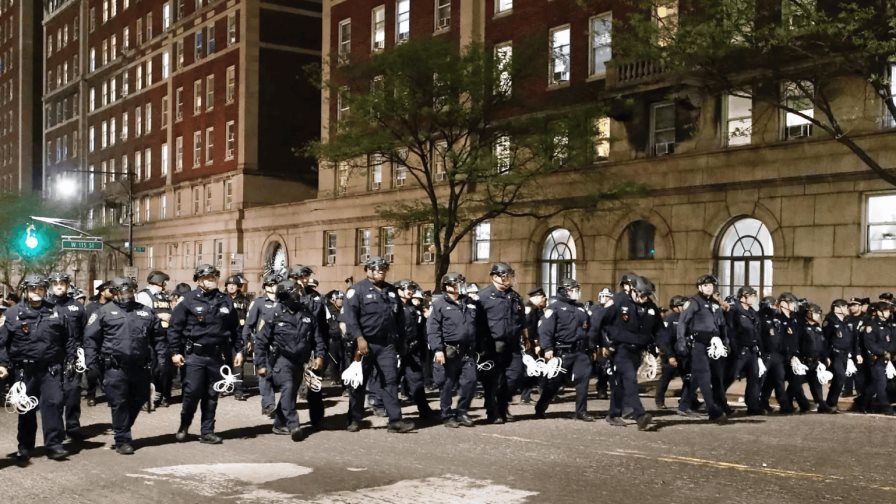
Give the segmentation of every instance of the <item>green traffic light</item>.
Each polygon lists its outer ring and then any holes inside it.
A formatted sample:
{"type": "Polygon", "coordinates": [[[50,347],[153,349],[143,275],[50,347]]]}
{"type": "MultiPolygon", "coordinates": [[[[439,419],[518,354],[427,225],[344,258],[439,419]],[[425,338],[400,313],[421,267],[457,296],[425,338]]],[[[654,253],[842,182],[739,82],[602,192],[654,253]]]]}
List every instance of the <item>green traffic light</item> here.
{"type": "Polygon", "coordinates": [[[35,233],[35,229],[33,225],[29,225],[26,231],[26,235],[24,243],[27,248],[33,250],[39,246],[39,240],[35,233]]]}

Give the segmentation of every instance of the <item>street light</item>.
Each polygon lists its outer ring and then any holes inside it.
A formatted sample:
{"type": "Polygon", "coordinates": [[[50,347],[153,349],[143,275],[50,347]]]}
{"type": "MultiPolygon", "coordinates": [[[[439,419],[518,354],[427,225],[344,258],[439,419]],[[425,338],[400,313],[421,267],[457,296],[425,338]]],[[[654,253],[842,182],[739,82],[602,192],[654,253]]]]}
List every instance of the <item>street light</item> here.
{"type": "Polygon", "coordinates": [[[79,195],[79,185],[77,179],[73,177],[67,177],[63,178],[58,178],[56,182],[56,193],[65,198],[73,197],[79,195]]]}

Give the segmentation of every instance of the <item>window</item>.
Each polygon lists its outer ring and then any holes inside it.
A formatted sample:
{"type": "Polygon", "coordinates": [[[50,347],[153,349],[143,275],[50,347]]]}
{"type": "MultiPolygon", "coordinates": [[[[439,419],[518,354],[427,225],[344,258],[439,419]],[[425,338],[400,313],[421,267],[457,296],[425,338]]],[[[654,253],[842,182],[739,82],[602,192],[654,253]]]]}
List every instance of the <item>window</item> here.
{"type": "Polygon", "coordinates": [[[435,0],[435,24],[434,31],[446,30],[450,28],[451,16],[451,0],[435,0]]]}
{"type": "Polygon", "coordinates": [[[429,264],[435,262],[435,255],[434,224],[426,224],[419,227],[419,259],[421,264],[429,264]]]}
{"type": "Polygon", "coordinates": [[[89,55],[89,66],[90,72],[92,72],[96,70],[96,48],[90,48],[89,55]]]}
{"type": "Polygon", "coordinates": [[[751,142],[752,118],[752,99],[748,97],[730,95],[726,95],[724,105],[725,121],[724,128],[725,140],[728,146],[749,145],[751,142]]]}
{"type": "Polygon", "coordinates": [[[117,47],[117,38],[116,34],[112,34],[110,38],[110,60],[114,60],[118,56],[117,47]]]}
{"type": "Polygon", "coordinates": [[[506,42],[495,46],[495,56],[494,54],[497,75],[496,82],[496,92],[504,96],[509,96],[512,92],[512,42],[506,42]]]}
{"type": "Polygon", "coordinates": [[[91,87],[89,93],[89,109],[92,113],[96,108],[96,89],[93,87],[91,87]]]}
{"type": "Polygon", "coordinates": [[[224,265],[224,244],[223,240],[219,239],[215,239],[213,242],[214,262],[215,267],[219,270],[222,270],[224,265]]]}
{"type": "Polygon", "coordinates": [[[117,141],[117,121],[115,117],[112,117],[109,121],[109,144],[114,145],[117,141]]]}
{"type": "Polygon", "coordinates": [[[198,215],[201,210],[201,187],[193,187],[193,215],[198,215]]]}
{"type": "Polygon", "coordinates": [[[143,65],[138,65],[135,69],[136,74],[135,75],[135,87],[138,91],[142,89],[144,84],[143,77],[143,65]]]}
{"type": "Polygon", "coordinates": [[[337,235],[335,231],[326,231],[324,234],[324,265],[333,265],[336,263],[337,245],[337,235]]]}
{"type": "Polygon", "coordinates": [[[121,171],[125,174],[122,178],[128,178],[131,176],[129,171],[129,167],[128,164],[129,158],[127,154],[126,154],[122,156],[121,161],[121,171]]]}
{"type": "Polygon", "coordinates": [[[161,100],[161,110],[160,129],[164,129],[167,126],[169,117],[169,100],[167,95],[164,95],[161,100]]]}
{"type": "Polygon", "coordinates": [[[195,241],[194,244],[195,258],[196,262],[193,268],[201,264],[204,264],[205,262],[204,258],[203,243],[202,241],[195,241]]]}
{"type": "Polygon", "coordinates": [[[568,25],[566,26],[552,29],[550,33],[551,52],[550,57],[550,65],[549,84],[556,85],[568,82],[570,78],[570,29],[568,25]]]}
{"type": "Polygon", "coordinates": [[[202,109],[202,79],[194,80],[194,88],[193,90],[194,94],[193,98],[194,104],[194,114],[200,114],[202,109]]]}
{"type": "Polygon", "coordinates": [[[134,156],[134,177],[135,181],[140,181],[143,177],[143,172],[142,153],[140,150],[136,150],[134,156]]]}
{"type": "Polygon", "coordinates": [[[238,29],[236,13],[229,13],[227,19],[227,37],[228,45],[236,44],[237,40],[237,35],[238,29]]]}
{"type": "Polygon", "coordinates": [[[232,160],[235,155],[235,121],[228,121],[225,128],[226,134],[226,141],[225,145],[226,149],[225,154],[225,160],[232,160]]]}
{"type": "Polygon", "coordinates": [[[151,178],[152,170],[152,151],[149,147],[144,150],[144,180],[148,180],[151,178]]]}
{"type": "Polygon", "coordinates": [[[409,0],[396,0],[396,42],[399,43],[409,40],[410,34],[410,7],[411,1],[409,0]]]}
{"type": "Polygon", "coordinates": [[[176,259],[177,243],[166,243],[166,266],[168,270],[176,268],[176,259]]]}
{"type": "MultiPolygon", "coordinates": [[[[888,67],[887,76],[889,80],[889,98],[886,99],[890,105],[896,107],[896,63],[891,63],[888,67]]],[[[885,105],[884,110],[884,117],[886,118],[884,122],[885,127],[896,127],[896,113],[891,112],[885,105]]]]}
{"type": "Polygon", "coordinates": [[[224,202],[224,210],[231,210],[233,205],[233,179],[227,179],[224,183],[224,193],[225,197],[224,202]]]}
{"type": "Polygon", "coordinates": [[[170,2],[165,2],[162,7],[162,30],[166,31],[170,28],[172,19],[171,16],[171,7],[170,2]]]}
{"type": "Polygon", "coordinates": [[[179,121],[183,119],[183,87],[178,87],[175,92],[175,121],[179,121]]]}
{"type": "Polygon", "coordinates": [[[140,137],[142,134],[142,128],[143,124],[142,117],[142,109],[140,106],[136,106],[134,113],[134,133],[135,137],[140,137]]]}
{"type": "Polygon", "coordinates": [[[175,172],[181,172],[183,168],[183,136],[178,136],[175,140],[175,172]]]}
{"type": "Polygon", "coordinates": [[[106,148],[108,145],[108,126],[107,121],[101,121],[101,136],[100,140],[101,148],[106,148]]]}
{"type": "Polygon", "coordinates": [[[351,19],[345,19],[339,23],[338,32],[338,55],[340,59],[347,58],[351,52],[351,19]]]}
{"type": "Polygon", "coordinates": [[[175,70],[178,70],[182,68],[184,64],[184,44],[183,39],[178,39],[175,43],[175,70]]]}
{"type": "Polygon", "coordinates": [[[406,185],[408,177],[408,168],[405,163],[406,155],[399,154],[397,159],[393,160],[391,167],[393,176],[393,187],[396,188],[402,187],[406,185]]]}
{"type": "Polygon", "coordinates": [[[552,144],[551,160],[555,167],[565,166],[569,158],[569,136],[568,131],[565,126],[561,125],[553,128],[555,132],[552,139],[552,144]]]}
{"type": "Polygon", "coordinates": [[[348,101],[348,95],[349,91],[347,86],[342,86],[339,90],[337,94],[337,110],[336,116],[337,124],[341,121],[346,118],[349,112],[350,108],[348,101]]]}
{"type": "Polygon", "coordinates": [[[865,231],[866,239],[865,252],[896,252],[896,193],[883,193],[866,196],[866,213],[865,217],[866,223],[865,231]]]}
{"type": "Polygon", "coordinates": [[[346,194],[347,190],[350,168],[348,164],[344,162],[342,162],[337,165],[336,176],[336,191],[337,195],[341,195],[346,194]]]}
{"type": "Polygon", "coordinates": [[[140,47],[143,43],[143,19],[137,19],[136,22],[135,32],[136,42],[135,46],[140,47]]]}
{"type": "Polygon", "coordinates": [[[207,32],[207,54],[210,55],[216,52],[215,24],[209,24],[206,30],[207,32]]]}
{"type": "Polygon", "coordinates": [[[203,32],[204,31],[200,30],[195,33],[195,43],[194,60],[201,60],[204,53],[203,48],[203,32]]]}
{"type": "Polygon", "coordinates": [[[475,228],[473,235],[473,262],[481,262],[488,261],[490,256],[490,232],[491,226],[489,221],[479,223],[475,228]]]}
{"type": "Polygon", "coordinates": [[[162,79],[166,79],[169,77],[170,69],[170,54],[166,49],[161,55],[161,63],[162,67],[161,68],[162,76],[161,74],[162,79]]]}
{"type": "Polygon", "coordinates": [[[655,5],[654,18],[657,28],[657,43],[661,46],[667,46],[672,42],[674,34],[676,33],[678,24],[678,1],[662,2],[655,5]]]}
{"type": "Polygon", "coordinates": [[[554,295],[560,280],[567,278],[575,278],[576,270],[575,264],[576,256],[576,243],[568,229],[559,228],[552,231],[545,240],[542,253],[541,278],[542,287],[549,296],[554,295]]]}
{"type": "Polygon", "coordinates": [[[88,168],[88,192],[92,192],[96,190],[95,183],[95,168],[92,164],[88,168]]]}
{"type": "Polygon", "coordinates": [[[656,228],[650,222],[643,220],[638,220],[628,225],[623,234],[623,243],[627,241],[628,245],[628,260],[635,260],[654,259],[655,255],[655,249],[654,244],[656,228]]]}
{"type": "Polygon", "coordinates": [[[195,131],[193,135],[193,167],[195,168],[199,167],[201,163],[202,147],[202,135],[201,131],[195,131]]]}
{"type": "Polygon", "coordinates": [[[811,121],[814,117],[814,85],[808,81],[794,81],[783,83],[783,105],[794,112],[786,111],[784,121],[785,125],[783,137],[786,140],[808,137],[812,135],[812,126],[811,121]]]}
{"type": "MultiPolygon", "coordinates": [[[[119,0],[111,0],[110,11],[110,18],[116,16],[117,12],[117,1],[119,0]]],[[[126,2],[129,0],[123,0],[126,2]]],[[[126,9],[126,4],[125,7],[126,9]]]]}
{"type": "Polygon", "coordinates": [[[122,80],[121,89],[121,96],[124,97],[129,94],[129,73],[126,69],[121,75],[121,82],[122,80]]]}
{"type": "Polygon", "coordinates": [[[151,130],[152,107],[152,103],[146,103],[144,107],[145,111],[145,132],[148,134],[151,130]]]}
{"type": "Polygon", "coordinates": [[[390,264],[394,262],[394,247],[395,231],[394,227],[382,227],[380,230],[380,254],[390,264]]]}
{"type": "Polygon", "coordinates": [[[229,66],[226,70],[226,88],[225,97],[226,103],[233,103],[235,99],[236,83],[236,79],[235,66],[229,66]]]}
{"type": "Polygon", "coordinates": [[[214,81],[215,83],[214,75],[208,75],[206,78],[206,110],[212,110],[214,103],[214,81]]]}
{"type": "Polygon", "coordinates": [[[194,268],[195,264],[193,261],[193,242],[184,242],[183,245],[184,252],[183,257],[183,268],[188,269],[194,268]]]}
{"type": "Polygon", "coordinates": [[[612,13],[608,13],[590,18],[590,48],[589,71],[589,76],[602,76],[606,74],[606,64],[612,57],[611,40],[612,42],[612,13]]]}
{"type": "Polygon", "coordinates": [[[495,10],[496,14],[498,14],[510,11],[513,7],[513,0],[495,0],[495,10]]]}
{"type": "Polygon", "coordinates": [[[182,195],[183,191],[175,191],[175,216],[178,217],[182,215],[182,195]]]}
{"type": "Polygon", "coordinates": [[[206,145],[205,150],[206,164],[212,164],[213,160],[214,136],[214,127],[210,127],[206,129],[206,145]]]}
{"type": "Polygon", "coordinates": [[[369,173],[368,190],[375,191],[382,189],[383,169],[383,157],[379,154],[370,154],[368,157],[368,169],[369,173]]]}
{"type": "Polygon", "coordinates": [[[129,39],[129,27],[125,26],[122,30],[122,52],[128,51],[130,46],[129,39]]]}
{"type": "Polygon", "coordinates": [[[152,85],[153,81],[153,63],[152,59],[146,60],[146,86],[148,87],[152,85]]]}
{"type": "Polygon", "coordinates": [[[151,219],[151,198],[148,196],[143,197],[144,217],[144,222],[149,222],[151,219]]]}
{"type": "Polygon", "coordinates": [[[213,192],[211,183],[204,186],[205,200],[205,212],[209,214],[212,210],[213,202],[213,192]]]}
{"type": "Polygon", "coordinates": [[[650,134],[651,140],[650,149],[652,155],[660,156],[670,154],[674,152],[675,140],[675,107],[673,103],[669,102],[651,104],[650,127],[650,134]]]}
{"type": "Polygon", "coordinates": [[[594,162],[602,162],[609,160],[610,148],[610,119],[607,117],[598,117],[594,122],[593,140],[594,144],[594,162]]]}
{"type": "Polygon", "coordinates": [[[749,217],[741,217],[732,222],[722,234],[717,246],[717,270],[720,282],[719,291],[723,297],[734,294],[741,286],[748,285],[756,288],[760,296],[768,296],[772,295],[773,244],[770,232],[762,221],[749,217]]]}
{"type": "Polygon", "coordinates": [[[371,229],[357,229],[357,264],[363,264],[368,259],[371,254],[371,229]]]}
{"type": "Polygon", "coordinates": [[[379,51],[385,49],[385,6],[378,6],[372,10],[371,29],[372,34],[371,47],[373,52],[379,51]]]}
{"type": "Polygon", "coordinates": [[[148,12],[146,15],[146,40],[148,41],[152,39],[153,35],[153,31],[152,12],[148,12]]]}
{"type": "Polygon", "coordinates": [[[168,173],[169,155],[168,143],[164,143],[161,145],[160,156],[160,174],[163,178],[167,176],[168,173]]]}
{"type": "Polygon", "coordinates": [[[495,167],[497,174],[504,174],[509,172],[511,168],[511,160],[512,154],[511,149],[510,136],[503,135],[496,138],[494,147],[495,167]]]}
{"type": "Polygon", "coordinates": [[[447,141],[438,141],[435,146],[434,173],[433,177],[435,182],[443,182],[447,180],[448,147],[447,145],[447,141]]]}
{"type": "Polygon", "coordinates": [[[159,219],[162,220],[167,218],[167,194],[161,194],[159,200],[159,219]]]}

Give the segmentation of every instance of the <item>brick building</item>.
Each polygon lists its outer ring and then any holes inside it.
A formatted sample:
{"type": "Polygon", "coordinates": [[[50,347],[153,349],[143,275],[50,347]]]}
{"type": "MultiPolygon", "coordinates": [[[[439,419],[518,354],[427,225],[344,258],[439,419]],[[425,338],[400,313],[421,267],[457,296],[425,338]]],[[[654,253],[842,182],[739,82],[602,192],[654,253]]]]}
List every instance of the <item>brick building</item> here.
{"type": "MultiPolygon", "coordinates": [[[[72,193],[86,226],[111,233],[120,243],[127,239],[127,226],[133,221],[134,265],[140,268],[139,277],[152,268],[168,270],[174,278],[188,279],[196,263],[213,262],[229,269],[231,256],[243,253],[241,229],[245,211],[253,207],[309,198],[316,193],[316,163],[302,154],[301,147],[319,135],[319,112],[315,106],[309,113],[305,107],[318,101],[319,93],[306,77],[303,67],[320,59],[321,6],[319,2],[275,0],[62,0],[48,2],[43,26],[46,72],[44,91],[44,163],[45,195],[60,199],[72,193]]],[[[83,284],[120,273],[127,257],[108,249],[102,254],[84,254],[76,281],[83,284]]]]}

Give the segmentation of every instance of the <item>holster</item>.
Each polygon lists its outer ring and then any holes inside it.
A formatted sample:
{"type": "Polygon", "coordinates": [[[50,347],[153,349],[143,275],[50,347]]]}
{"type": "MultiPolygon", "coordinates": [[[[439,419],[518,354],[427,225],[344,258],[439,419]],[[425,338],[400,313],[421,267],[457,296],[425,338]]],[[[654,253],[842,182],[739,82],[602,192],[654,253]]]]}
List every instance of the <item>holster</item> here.
{"type": "Polygon", "coordinates": [[[445,359],[454,359],[458,357],[460,353],[458,346],[451,345],[446,343],[445,346],[445,359]]]}

